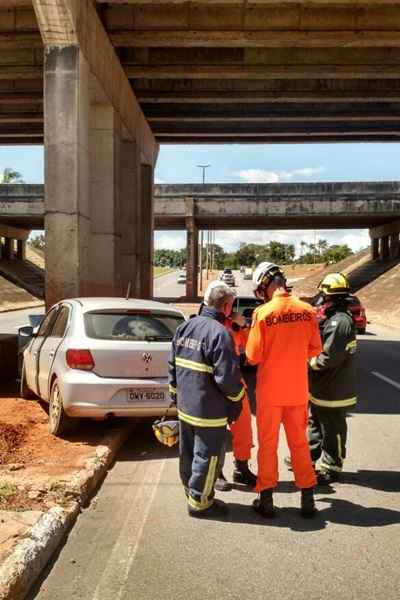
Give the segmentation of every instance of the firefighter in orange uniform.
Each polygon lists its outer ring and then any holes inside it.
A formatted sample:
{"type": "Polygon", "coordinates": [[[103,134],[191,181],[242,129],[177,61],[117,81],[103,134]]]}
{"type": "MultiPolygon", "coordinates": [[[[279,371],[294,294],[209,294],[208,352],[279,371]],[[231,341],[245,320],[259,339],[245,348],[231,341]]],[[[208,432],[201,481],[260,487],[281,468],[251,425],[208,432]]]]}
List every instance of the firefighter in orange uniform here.
{"type": "Polygon", "coordinates": [[[258,474],[256,490],[261,495],[253,503],[255,510],[264,517],[274,517],[273,492],[278,480],[278,460],[277,453],[280,426],[283,422],[290,452],[296,485],[301,491],[301,512],[304,517],[311,517],[315,512],[313,489],[316,483],[316,478],[307,441],[308,378],[307,371],[307,360],[321,352],[321,339],[314,309],[309,305],[292,296],[287,289],[285,276],[278,266],[272,263],[261,263],[253,274],[253,288],[257,297],[266,303],[256,309],[246,348],[246,354],[250,363],[258,365],[256,395],[257,402],[258,458],[258,474]]]}

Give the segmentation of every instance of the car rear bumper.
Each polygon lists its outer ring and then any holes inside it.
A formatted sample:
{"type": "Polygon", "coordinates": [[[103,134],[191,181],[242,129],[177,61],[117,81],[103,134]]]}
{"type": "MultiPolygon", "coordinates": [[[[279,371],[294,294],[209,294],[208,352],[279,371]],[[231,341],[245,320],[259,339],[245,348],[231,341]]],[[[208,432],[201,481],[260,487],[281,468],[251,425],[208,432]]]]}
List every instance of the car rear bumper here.
{"type": "MultiPolygon", "coordinates": [[[[64,409],[67,415],[75,417],[105,417],[111,415],[124,417],[145,416],[158,416],[164,414],[170,403],[167,378],[141,379],[116,379],[102,378],[88,372],[71,370],[65,378],[58,380],[62,393],[64,409]],[[143,400],[129,399],[129,391],[146,391],[156,396],[163,391],[164,401],[158,398],[143,400]]],[[[175,409],[171,409],[171,415],[176,413],[175,409]]]]}

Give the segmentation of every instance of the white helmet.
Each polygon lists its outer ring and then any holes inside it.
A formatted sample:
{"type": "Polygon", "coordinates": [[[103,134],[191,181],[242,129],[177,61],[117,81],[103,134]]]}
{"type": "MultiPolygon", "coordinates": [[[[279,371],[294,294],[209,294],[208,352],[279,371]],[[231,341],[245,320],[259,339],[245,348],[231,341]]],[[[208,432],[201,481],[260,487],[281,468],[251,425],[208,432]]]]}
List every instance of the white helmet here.
{"type": "Polygon", "coordinates": [[[276,275],[280,275],[285,280],[284,275],[279,266],[274,263],[268,262],[263,262],[258,265],[253,274],[252,283],[253,291],[257,296],[257,292],[261,286],[268,287],[269,284],[276,275]]]}

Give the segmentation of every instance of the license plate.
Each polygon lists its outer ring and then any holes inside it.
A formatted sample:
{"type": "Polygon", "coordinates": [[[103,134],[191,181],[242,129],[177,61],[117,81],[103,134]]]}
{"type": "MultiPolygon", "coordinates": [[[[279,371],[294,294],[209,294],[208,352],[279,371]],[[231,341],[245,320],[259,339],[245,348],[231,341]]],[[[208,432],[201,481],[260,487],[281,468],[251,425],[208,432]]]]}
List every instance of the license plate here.
{"type": "Polygon", "coordinates": [[[127,389],[127,402],[132,403],[139,402],[137,403],[146,402],[166,402],[166,392],[162,390],[154,389],[127,389]]]}

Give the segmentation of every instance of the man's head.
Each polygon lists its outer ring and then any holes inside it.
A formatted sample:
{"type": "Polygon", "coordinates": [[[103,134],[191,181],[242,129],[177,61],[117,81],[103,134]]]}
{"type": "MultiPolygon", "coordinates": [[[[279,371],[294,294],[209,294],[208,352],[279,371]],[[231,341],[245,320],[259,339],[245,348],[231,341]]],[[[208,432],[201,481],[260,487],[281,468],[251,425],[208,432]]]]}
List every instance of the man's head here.
{"type": "Polygon", "coordinates": [[[268,262],[262,262],[255,270],[253,274],[253,290],[256,297],[264,302],[268,301],[272,298],[273,294],[277,289],[284,288],[286,289],[286,279],[284,274],[278,265],[268,262]]]}
{"type": "Polygon", "coordinates": [[[234,301],[236,297],[236,292],[226,284],[220,281],[213,281],[208,286],[205,292],[204,299],[204,304],[208,307],[213,308],[227,317],[231,314],[234,301]]]}

